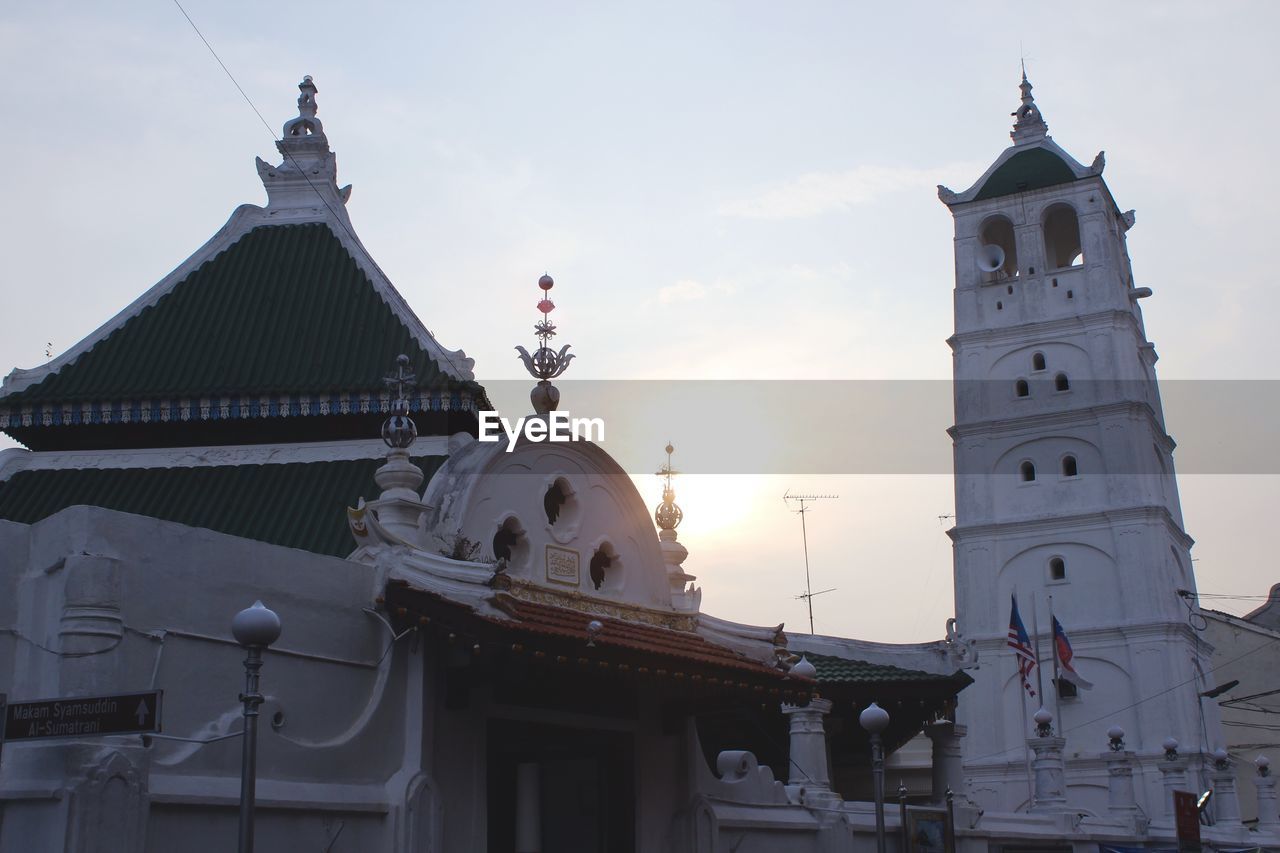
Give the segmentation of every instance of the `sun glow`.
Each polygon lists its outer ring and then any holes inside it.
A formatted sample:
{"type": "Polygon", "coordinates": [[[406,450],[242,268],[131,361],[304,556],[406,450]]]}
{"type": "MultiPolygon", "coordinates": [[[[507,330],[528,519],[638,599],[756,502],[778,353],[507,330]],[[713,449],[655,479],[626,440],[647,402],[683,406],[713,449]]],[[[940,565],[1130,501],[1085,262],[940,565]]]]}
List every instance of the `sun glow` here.
{"type": "MultiPolygon", "coordinates": [[[[749,475],[691,475],[674,476],[673,481],[677,504],[683,509],[684,519],[678,531],[682,541],[714,542],[736,537],[743,532],[758,528],[771,496],[769,477],[749,475]]],[[[650,475],[632,477],[647,504],[655,508],[662,498],[662,482],[660,478],[650,475]]]]}

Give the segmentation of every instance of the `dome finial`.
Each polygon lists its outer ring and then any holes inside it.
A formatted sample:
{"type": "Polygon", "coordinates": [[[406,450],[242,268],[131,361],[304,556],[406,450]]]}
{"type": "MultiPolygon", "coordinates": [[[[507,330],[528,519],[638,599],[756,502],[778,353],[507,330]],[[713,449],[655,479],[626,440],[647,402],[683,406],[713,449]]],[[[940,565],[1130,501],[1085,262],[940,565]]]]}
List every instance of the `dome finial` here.
{"type": "Polygon", "coordinates": [[[544,318],[533,327],[541,345],[531,355],[522,345],[516,348],[527,370],[538,382],[531,394],[531,400],[538,415],[546,415],[557,408],[560,396],[559,391],[550,381],[563,373],[575,355],[567,353],[571,346],[566,345],[556,352],[549,345],[550,339],[555,336],[557,328],[548,315],[556,308],[548,294],[554,285],[554,279],[545,272],[539,279],[538,286],[544,294],[537,306],[544,318]]]}
{"type": "Polygon", "coordinates": [[[1021,82],[1019,86],[1021,93],[1021,105],[1012,115],[1016,119],[1011,134],[1015,144],[1042,139],[1047,135],[1047,126],[1032,94],[1033,87],[1027,78],[1024,59],[1022,63],[1021,82]]]}
{"type": "Polygon", "coordinates": [[[673,467],[671,459],[674,449],[669,441],[665,448],[667,459],[666,463],[656,472],[658,476],[664,478],[664,485],[662,502],[655,510],[655,521],[661,531],[672,531],[674,540],[674,529],[681,523],[683,516],[682,510],[675,502],[675,494],[672,484],[672,477],[678,473],[673,467]]]}

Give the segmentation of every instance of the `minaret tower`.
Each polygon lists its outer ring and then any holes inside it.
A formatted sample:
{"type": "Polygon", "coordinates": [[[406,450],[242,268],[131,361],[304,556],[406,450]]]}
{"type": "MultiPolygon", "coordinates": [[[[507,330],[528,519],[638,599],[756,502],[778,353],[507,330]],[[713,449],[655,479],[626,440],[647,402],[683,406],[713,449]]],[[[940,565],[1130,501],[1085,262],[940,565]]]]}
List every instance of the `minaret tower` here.
{"type": "Polygon", "coordinates": [[[1074,807],[1105,809],[1107,729],[1119,724],[1142,765],[1135,776],[1147,815],[1164,814],[1158,766],[1164,739],[1174,736],[1194,762],[1223,743],[1216,705],[1200,699],[1210,650],[1194,627],[1192,598],[1178,592],[1196,589],[1173,471],[1173,442],[1165,429],[1154,369],[1157,356],[1145,333],[1139,302],[1151,290],[1136,286],[1125,242],[1135,214],[1119,210],[1103,178],[1103,154],[1085,167],[1052,141],[1024,71],[1010,148],[964,193],[938,188],[955,222],[954,428],[956,525],[952,531],[958,627],[979,647],[978,681],[960,696],[960,721],[968,724],[965,762],[972,796],[988,809],[1017,809],[1027,801],[1025,746],[1030,719],[1041,704],[1058,717],[1052,726],[1067,739],[1068,800],[1074,807]],[[1038,629],[1044,691],[1026,697],[1007,638],[1014,593],[1029,633],[1038,629]],[[1074,668],[1093,688],[1054,682],[1050,605],[1074,647],[1074,668]]]}

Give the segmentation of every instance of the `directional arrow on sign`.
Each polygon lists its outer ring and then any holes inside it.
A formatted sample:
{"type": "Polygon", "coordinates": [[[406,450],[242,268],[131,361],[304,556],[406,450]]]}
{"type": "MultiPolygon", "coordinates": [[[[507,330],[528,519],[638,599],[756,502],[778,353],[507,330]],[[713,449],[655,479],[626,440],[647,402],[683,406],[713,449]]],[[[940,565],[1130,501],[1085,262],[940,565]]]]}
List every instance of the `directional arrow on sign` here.
{"type": "Polygon", "coordinates": [[[7,741],[67,737],[88,737],[140,733],[155,733],[161,730],[163,692],[159,690],[102,696],[78,696],[9,703],[6,709],[0,696],[0,720],[4,721],[0,738],[7,741]]]}

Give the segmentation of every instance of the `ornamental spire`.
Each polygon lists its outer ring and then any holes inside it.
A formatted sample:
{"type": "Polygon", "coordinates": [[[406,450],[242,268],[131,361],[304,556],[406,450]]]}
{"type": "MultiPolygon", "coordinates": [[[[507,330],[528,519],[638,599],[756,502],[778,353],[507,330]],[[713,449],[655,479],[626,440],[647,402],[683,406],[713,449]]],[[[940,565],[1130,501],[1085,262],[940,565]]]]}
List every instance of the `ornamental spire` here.
{"type": "Polygon", "coordinates": [[[284,161],[272,166],[258,157],[256,167],[268,194],[268,207],[276,215],[288,210],[290,218],[314,218],[317,213],[328,213],[337,217],[349,231],[350,225],[343,208],[352,191],[350,185],[339,188],[336,181],[336,162],[325,135],[322,122],[317,118],[316,86],[309,74],[298,84],[299,94],[297,101],[298,115],[284,123],[281,138],[275,144],[284,161]]]}
{"type": "Polygon", "coordinates": [[[664,480],[662,503],[655,509],[654,517],[659,530],[659,545],[667,571],[669,589],[673,608],[678,610],[695,612],[700,608],[701,590],[694,585],[696,577],[685,572],[682,565],[688,554],[687,549],[677,541],[676,527],[682,522],[683,512],[675,502],[675,494],[672,484],[672,477],[678,473],[673,467],[671,460],[674,449],[669,442],[664,449],[667,455],[666,463],[655,473],[664,480]]]}
{"type": "Polygon", "coordinates": [[[410,406],[405,393],[406,388],[413,388],[417,377],[407,369],[410,363],[409,356],[402,354],[397,357],[396,372],[383,378],[383,382],[389,389],[394,389],[394,397],[390,404],[390,415],[382,426],[382,437],[387,446],[394,449],[405,449],[413,444],[417,436],[416,426],[409,414],[410,406]]]}
{"type": "Polygon", "coordinates": [[[574,355],[568,353],[569,345],[563,346],[558,353],[551,349],[549,342],[556,333],[556,326],[548,317],[555,307],[548,295],[555,283],[550,275],[544,273],[537,283],[543,294],[537,306],[543,317],[534,327],[540,344],[532,355],[522,346],[515,347],[530,374],[539,381],[530,395],[536,414],[545,415],[557,408],[561,392],[549,381],[564,373],[574,355]]]}
{"type": "Polygon", "coordinates": [[[397,357],[396,371],[382,380],[394,396],[390,402],[389,415],[382,427],[382,438],[389,448],[385,463],[374,472],[374,480],[383,491],[377,499],[366,504],[362,497],[355,509],[348,508],[349,526],[359,546],[384,544],[420,546],[422,535],[420,520],[427,508],[418,492],[424,479],[424,471],[411,460],[409,449],[417,437],[417,430],[412,418],[406,389],[414,387],[415,377],[409,370],[410,358],[403,354],[397,357]]]}
{"type": "Polygon", "coordinates": [[[1020,85],[1021,95],[1021,105],[1012,115],[1016,119],[1010,135],[1016,144],[1043,139],[1047,134],[1047,126],[1039,109],[1036,105],[1032,93],[1033,87],[1026,76],[1025,61],[1022,68],[1022,76],[1020,85]]]}
{"type": "Polygon", "coordinates": [[[317,107],[315,96],[318,90],[309,74],[298,85],[300,92],[297,103],[299,115],[284,124],[281,141],[276,144],[283,154],[288,143],[302,138],[313,137],[327,148],[321,121],[316,117],[317,107]]]}
{"type": "Polygon", "coordinates": [[[681,509],[675,502],[675,494],[672,484],[672,476],[678,473],[672,466],[671,459],[674,449],[669,442],[665,448],[667,459],[666,463],[656,472],[657,476],[664,478],[664,485],[662,502],[655,510],[655,522],[662,531],[671,531],[673,541],[675,537],[674,532],[682,520],[683,514],[681,509]]]}

